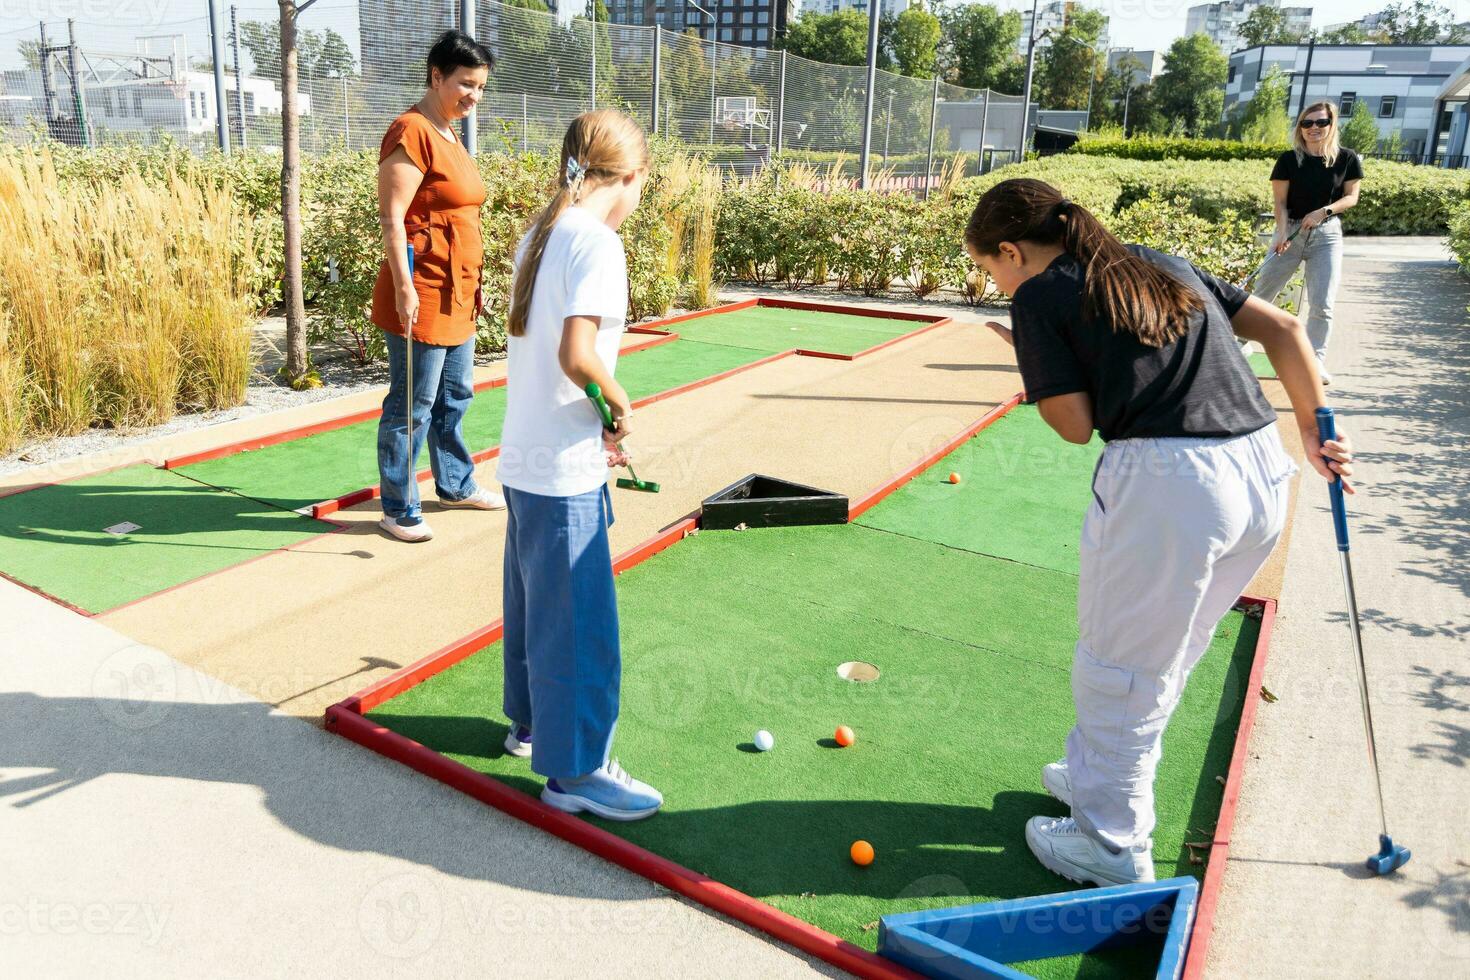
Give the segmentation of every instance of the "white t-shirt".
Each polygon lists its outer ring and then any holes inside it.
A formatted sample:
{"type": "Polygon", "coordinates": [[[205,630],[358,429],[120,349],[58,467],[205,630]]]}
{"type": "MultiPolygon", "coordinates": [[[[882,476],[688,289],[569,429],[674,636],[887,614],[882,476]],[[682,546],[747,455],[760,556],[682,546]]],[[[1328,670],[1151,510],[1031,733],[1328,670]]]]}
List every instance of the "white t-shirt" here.
{"type": "MultiPolygon", "coordinates": [[[[549,236],[534,286],[524,335],[508,338],[508,396],[497,475],[502,485],[534,494],[563,497],[589,492],[605,484],[608,474],[600,417],[590,400],[564,373],[558,360],[565,318],[581,316],[600,319],[594,348],[610,374],[615,370],[628,304],[626,257],[618,234],[589,212],[574,206],[563,212],[549,236]]],[[[523,239],[516,255],[518,268],[527,243],[523,239]]]]}

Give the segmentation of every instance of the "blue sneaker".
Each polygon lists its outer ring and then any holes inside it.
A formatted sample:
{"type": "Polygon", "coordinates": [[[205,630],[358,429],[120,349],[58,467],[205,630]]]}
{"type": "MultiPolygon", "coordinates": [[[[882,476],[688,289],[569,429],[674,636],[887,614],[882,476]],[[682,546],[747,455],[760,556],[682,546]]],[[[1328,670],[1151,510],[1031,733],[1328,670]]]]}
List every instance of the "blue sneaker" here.
{"type": "Polygon", "coordinates": [[[652,787],[633,778],[622,769],[617,761],[613,760],[590,774],[572,779],[549,779],[541,794],[542,801],[564,812],[572,813],[587,811],[609,820],[632,821],[648,817],[657,812],[663,801],[661,794],[652,787]]]}
{"type": "Polygon", "coordinates": [[[518,723],[513,723],[504,741],[504,748],[509,755],[521,758],[526,758],[532,756],[532,734],[529,728],[518,723]]]}

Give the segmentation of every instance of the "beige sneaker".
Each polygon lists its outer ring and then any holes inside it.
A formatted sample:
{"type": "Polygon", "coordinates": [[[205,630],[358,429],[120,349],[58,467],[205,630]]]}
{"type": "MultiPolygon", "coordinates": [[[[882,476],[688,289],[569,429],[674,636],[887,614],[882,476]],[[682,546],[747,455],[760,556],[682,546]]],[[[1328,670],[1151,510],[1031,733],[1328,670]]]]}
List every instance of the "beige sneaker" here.
{"type": "Polygon", "coordinates": [[[390,535],[399,540],[412,543],[430,541],[433,536],[433,532],[427,522],[422,520],[413,525],[401,525],[397,519],[384,516],[379,523],[379,527],[390,535]]]}
{"type": "Polygon", "coordinates": [[[1028,846],[1044,867],[1072,881],[1103,886],[1156,881],[1151,853],[1152,841],[1115,854],[1083,832],[1072,818],[1056,818],[1037,816],[1028,821],[1025,828],[1025,835],[1028,846]]]}
{"type": "Polygon", "coordinates": [[[442,497],[438,498],[441,506],[448,508],[465,508],[485,510],[501,510],[506,508],[506,502],[504,496],[500,493],[483,488],[478,488],[475,492],[464,498],[457,500],[452,500],[442,497]]]}

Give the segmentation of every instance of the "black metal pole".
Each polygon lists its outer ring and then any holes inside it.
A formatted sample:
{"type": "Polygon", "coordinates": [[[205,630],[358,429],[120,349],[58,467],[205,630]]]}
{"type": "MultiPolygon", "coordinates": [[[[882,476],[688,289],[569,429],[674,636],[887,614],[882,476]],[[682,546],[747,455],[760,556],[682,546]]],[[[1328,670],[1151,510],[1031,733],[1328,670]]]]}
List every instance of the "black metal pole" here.
{"type": "Polygon", "coordinates": [[[1315,44],[1315,37],[1311,37],[1309,41],[1306,64],[1302,77],[1302,87],[1297,111],[1298,118],[1305,109],[1307,97],[1307,88],[1310,76],[1315,44]]]}
{"type": "Polygon", "coordinates": [[[929,138],[923,199],[928,200],[932,179],[934,150],[937,121],[937,109],[939,94],[939,79],[936,75],[933,84],[933,89],[929,138]]]}
{"type": "Polygon", "coordinates": [[[869,168],[872,120],[876,85],[877,55],[880,15],[880,0],[869,0],[869,30],[867,60],[867,85],[860,157],[860,176],[859,185],[861,189],[867,189],[869,185],[869,168]]]}
{"type": "Polygon", "coordinates": [[[1032,94],[1036,40],[1036,27],[1038,14],[1039,0],[1033,0],[1032,14],[1028,36],[1026,61],[1021,108],[1020,135],[1017,154],[1017,161],[1024,159],[1029,123],[1029,110],[1032,94]]]}

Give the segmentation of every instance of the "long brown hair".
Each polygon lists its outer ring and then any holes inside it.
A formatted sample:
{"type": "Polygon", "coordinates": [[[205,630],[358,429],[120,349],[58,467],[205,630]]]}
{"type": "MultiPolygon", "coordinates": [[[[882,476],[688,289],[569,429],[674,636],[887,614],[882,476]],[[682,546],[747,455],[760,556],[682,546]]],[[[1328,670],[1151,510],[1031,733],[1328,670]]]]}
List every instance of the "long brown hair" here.
{"type": "Polygon", "coordinates": [[[1108,321],[1114,330],[1130,333],[1146,346],[1163,347],[1187,333],[1191,316],[1204,308],[1204,302],[1196,292],[1159,267],[1131,253],[1089,210],[1067,199],[1051,185],[1033,178],[1014,178],[999,183],[982,195],[965,229],[965,242],[976,254],[997,255],[1003,242],[1059,245],[1084,268],[1084,316],[1108,321]]]}
{"type": "Polygon", "coordinates": [[[1302,134],[1301,121],[1315,112],[1325,111],[1331,124],[1327,129],[1323,144],[1323,158],[1325,166],[1332,168],[1340,151],[1340,111],[1334,103],[1327,101],[1319,101],[1308,106],[1299,115],[1293,130],[1292,138],[1298,164],[1302,163],[1307,153],[1307,145],[1302,134]]]}
{"type": "Polygon", "coordinates": [[[563,140],[557,192],[532,225],[526,250],[514,278],[507,328],[511,336],[524,336],[533,289],[547,242],[556,223],[566,209],[579,201],[584,192],[649,167],[649,157],[646,138],[639,125],[621,111],[602,109],[581,114],[572,121],[563,140]]]}

